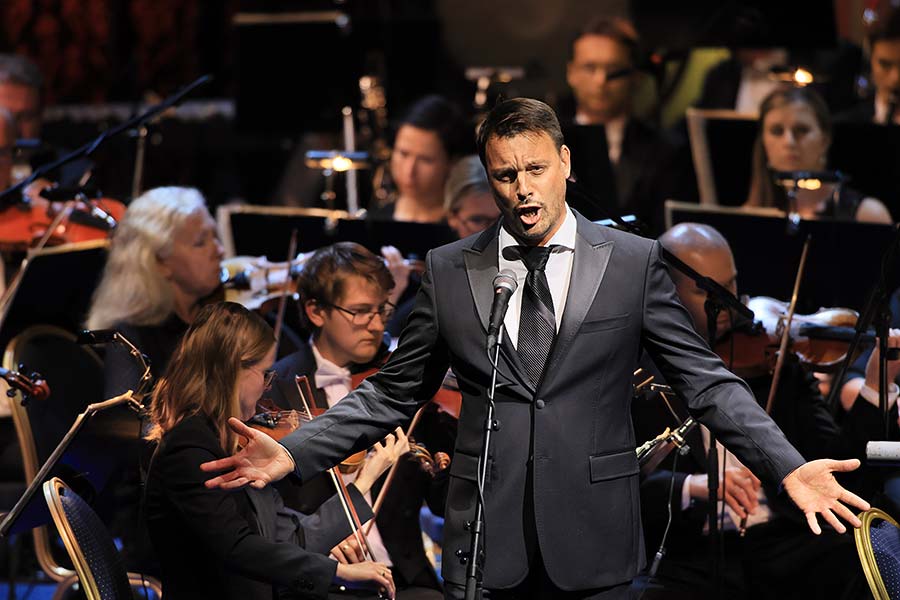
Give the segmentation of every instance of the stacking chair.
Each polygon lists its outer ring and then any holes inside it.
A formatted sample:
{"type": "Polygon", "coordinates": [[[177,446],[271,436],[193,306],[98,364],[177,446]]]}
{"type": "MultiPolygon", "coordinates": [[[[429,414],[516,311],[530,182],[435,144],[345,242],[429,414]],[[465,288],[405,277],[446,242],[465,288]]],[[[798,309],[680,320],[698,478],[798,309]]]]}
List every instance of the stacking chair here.
{"type": "Polygon", "coordinates": [[[127,572],[121,557],[110,534],[92,508],[58,478],[53,478],[43,484],[44,495],[57,529],[76,571],[81,588],[88,600],[130,600],[136,597],[131,589],[143,587],[156,598],[162,598],[161,584],[155,579],[127,572]]]}
{"type": "Polygon", "coordinates": [[[854,530],[855,542],[862,566],[873,596],[877,600],[900,600],[900,527],[894,519],[886,513],[876,508],[872,508],[859,514],[863,526],[854,530]]]}
{"type": "MultiPolygon", "coordinates": [[[[10,406],[22,457],[25,483],[30,483],[46,460],[74,422],[78,414],[89,404],[103,400],[103,372],[102,361],[90,348],[78,345],[73,334],[60,328],[47,325],[36,325],[25,330],[10,341],[4,354],[3,367],[16,371],[23,363],[29,371],[38,371],[51,386],[50,396],[40,402],[33,400],[23,407],[20,394],[10,399],[10,406]]],[[[47,528],[43,526],[33,530],[35,555],[42,570],[56,582],[74,575],[61,552],[55,552],[47,528]]]]}

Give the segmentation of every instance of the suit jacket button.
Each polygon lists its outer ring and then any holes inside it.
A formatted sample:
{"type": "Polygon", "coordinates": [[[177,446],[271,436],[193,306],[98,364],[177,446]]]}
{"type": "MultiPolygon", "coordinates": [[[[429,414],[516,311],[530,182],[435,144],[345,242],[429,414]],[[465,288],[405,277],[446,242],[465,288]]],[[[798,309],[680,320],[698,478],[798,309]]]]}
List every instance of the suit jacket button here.
{"type": "Polygon", "coordinates": [[[543,409],[545,406],[545,401],[542,399],[537,399],[535,403],[535,407],[538,409],[543,409]]]}

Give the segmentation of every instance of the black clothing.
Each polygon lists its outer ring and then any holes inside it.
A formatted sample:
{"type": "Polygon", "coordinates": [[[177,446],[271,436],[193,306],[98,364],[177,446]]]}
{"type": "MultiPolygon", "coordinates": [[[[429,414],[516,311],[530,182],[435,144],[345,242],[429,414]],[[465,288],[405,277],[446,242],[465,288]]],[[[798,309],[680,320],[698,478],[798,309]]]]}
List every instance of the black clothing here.
{"type": "MultiPolygon", "coordinates": [[[[495,405],[500,428],[492,437],[485,489],[485,587],[498,589],[514,587],[530,575],[526,530],[533,526],[547,575],[558,588],[577,590],[614,586],[631,580],[646,562],[639,515],[638,467],[629,404],[632,375],[642,345],[664,368],[665,374],[699,419],[709,425],[738,456],[768,481],[777,482],[805,461],[755,402],[744,383],[728,371],[694,331],[688,314],[679,303],[656,242],[593,224],[579,215],[569,289],[560,328],[540,385],[533,386],[508,339],[502,345],[495,405]],[[526,526],[525,515],[533,509],[534,521],[526,526]],[[533,476],[530,494],[526,475],[533,476]]],[[[365,448],[407,419],[436,392],[451,364],[463,395],[459,430],[451,469],[443,551],[447,557],[469,547],[469,534],[464,525],[473,518],[476,499],[476,476],[491,369],[484,343],[499,254],[499,224],[486,231],[429,252],[417,302],[399,344],[386,365],[335,407],[281,441],[292,453],[301,476],[311,477],[354,451],[365,448]]],[[[464,568],[457,560],[444,560],[444,580],[460,585],[464,583],[464,568]]]]}
{"type": "MultiPolygon", "coordinates": [[[[791,596],[795,594],[823,597],[806,591],[811,583],[825,584],[830,592],[826,597],[838,597],[861,582],[852,536],[840,535],[827,528],[821,538],[815,538],[806,525],[805,518],[777,487],[770,484],[764,486],[772,518],[769,522],[748,528],[745,539],[739,538],[735,532],[724,532],[726,560],[723,566],[725,583],[730,595],[741,595],[748,586],[751,597],[791,596]],[[826,572],[821,569],[822,561],[844,556],[845,565],[826,572]],[[810,568],[809,576],[797,577],[802,568],[810,568]],[[794,581],[803,586],[801,590],[790,588],[794,581]]],[[[772,417],[793,445],[809,460],[821,458],[865,458],[865,442],[876,437],[881,425],[878,409],[867,402],[857,402],[841,428],[836,424],[818,388],[818,381],[795,363],[786,363],[773,406],[772,417]]],[[[672,500],[673,520],[667,543],[668,551],[659,568],[659,580],[669,589],[704,589],[711,583],[711,562],[708,537],[702,534],[708,511],[708,502],[693,501],[687,510],[682,510],[682,492],[687,474],[708,472],[701,431],[695,427],[688,435],[689,454],[678,457],[672,500]]],[[[666,526],[673,457],[669,456],[662,466],[645,478],[641,485],[642,514],[648,551],[656,551],[666,526]]],[[[640,398],[632,404],[638,440],[651,439],[668,427],[677,425],[659,398],[640,398]]],[[[765,376],[746,380],[762,406],[767,400],[771,377],[765,376]]],[[[688,416],[682,407],[675,407],[684,419],[688,416]]],[[[648,373],[656,371],[651,365],[643,364],[648,373]]]]}
{"type": "MultiPolygon", "coordinates": [[[[271,486],[259,491],[248,486],[236,492],[205,488],[204,482],[209,476],[199,468],[202,463],[225,457],[212,422],[203,416],[195,415],[185,419],[164,435],[152,460],[148,475],[145,513],[150,536],[162,566],[162,582],[167,597],[174,600],[203,598],[272,599],[275,593],[274,584],[306,597],[325,598],[338,564],[324,554],[351,533],[337,502],[323,505],[320,516],[304,518],[284,507],[276,491],[271,486]]],[[[362,519],[371,518],[371,512],[355,485],[348,489],[362,519]]]]}
{"type": "MultiPolygon", "coordinates": [[[[415,458],[406,455],[399,463],[394,478],[376,522],[384,544],[391,558],[396,585],[401,589],[412,585],[441,590],[440,583],[424,552],[418,515],[424,498],[433,514],[443,516],[448,480],[447,470],[440,472],[433,478],[423,471],[415,458]]],[[[326,393],[315,385],[316,362],[310,346],[305,344],[296,352],[277,362],[274,367],[278,374],[269,393],[272,400],[285,409],[300,409],[299,398],[294,380],[295,375],[304,375],[309,378],[316,406],[327,409],[326,393]]],[[[310,512],[335,493],[332,481],[323,473],[299,485],[290,480],[278,484],[287,505],[303,512],[310,512]]],[[[451,454],[455,436],[455,423],[441,413],[429,407],[423,415],[413,435],[433,453],[440,450],[451,454]]],[[[356,365],[351,371],[362,372],[383,361],[383,354],[367,365],[356,365]]],[[[386,474],[371,489],[372,500],[377,497],[386,479],[386,474]]]]}
{"type": "Polygon", "coordinates": [[[674,136],[660,131],[647,123],[635,118],[629,118],[626,123],[619,161],[613,165],[608,157],[604,126],[586,126],[567,124],[563,130],[566,143],[571,149],[573,176],[603,205],[598,209],[581,200],[572,206],[591,220],[607,218],[610,212],[620,215],[634,214],[648,226],[647,237],[655,237],[664,231],[664,202],[668,199],[695,201],[697,197],[689,152],[685,145],[674,136]]]}
{"type": "Polygon", "coordinates": [[[834,123],[873,123],[875,118],[875,110],[874,97],[859,103],[851,108],[837,114],[834,118],[834,123]]]}

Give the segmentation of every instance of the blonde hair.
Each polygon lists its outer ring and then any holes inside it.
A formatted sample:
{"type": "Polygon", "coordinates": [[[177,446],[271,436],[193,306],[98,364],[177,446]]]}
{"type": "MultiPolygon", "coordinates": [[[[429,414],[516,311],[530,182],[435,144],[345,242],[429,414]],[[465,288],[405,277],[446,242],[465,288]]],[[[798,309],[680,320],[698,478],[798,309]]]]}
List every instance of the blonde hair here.
{"type": "Polygon", "coordinates": [[[226,424],[229,417],[240,417],[238,377],[242,368],[249,368],[261,362],[276,342],[272,329],[260,316],[238,304],[230,302],[219,302],[204,307],[189,328],[153,392],[150,407],[151,428],[147,437],[152,440],[158,440],[186,417],[201,413],[212,420],[218,431],[222,448],[229,453],[235,450],[236,438],[226,424]]]}
{"type": "Polygon", "coordinates": [[[94,295],[86,326],[90,329],[110,328],[121,322],[137,325],[155,325],[164,321],[173,312],[174,300],[171,285],[158,270],[158,261],[171,254],[176,233],[190,217],[196,214],[208,215],[205,200],[197,189],[182,187],[161,187],[147,191],[131,203],[113,235],[109,254],[100,283],[94,295]]]}

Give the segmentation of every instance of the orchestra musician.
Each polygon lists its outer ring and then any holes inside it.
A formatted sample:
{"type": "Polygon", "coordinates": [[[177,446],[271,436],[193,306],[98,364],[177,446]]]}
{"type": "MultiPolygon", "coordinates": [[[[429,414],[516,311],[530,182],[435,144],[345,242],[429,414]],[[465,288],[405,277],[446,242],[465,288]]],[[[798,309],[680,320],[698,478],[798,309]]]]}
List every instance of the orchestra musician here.
{"type": "MultiPolygon", "coordinates": [[[[283,409],[301,409],[302,405],[294,376],[308,376],[313,397],[306,400],[316,407],[325,409],[339,402],[353,388],[352,375],[379,368],[386,357],[385,326],[393,307],[388,299],[394,282],[383,260],[358,244],[343,242],[318,249],[306,262],[298,280],[302,314],[312,334],[308,344],[277,362],[274,368],[277,374],[268,396],[283,409]]],[[[447,483],[447,470],[440,470],[433,476],[424,470],[416,458],[407,453],[400,461],[374,525],[368,531],[369,543],[377,560],[392,566],[398,599],[442,598],[439,581],[423,549],[419,513],[424,499],[434,514],[442,515],[447,483]]],[[[422,414],[414,435],[432,451],[452,451],[455,424],[431,408],[422,414]]],[[[332,482],[321,475],[304,482],[301,487],[290,486],[283,494],[288,505],[308,513],[335,492],[332,482]]],[[[339,545],[333,553],[341,560],[352,560],[356,553],[352,538],[339,545]]],[[[382,478],[365,498],[371,504],[386,484],[382,478]]],[[[344,475],[345,481],[353,481],[357,475],[353,472],[344,475]]],[[[280,482],[283,491],[287,482],[280,482]]]]}
{"type": "Polygon", "coordinates": [[[883,16],[879,16],[871,25],[867,35],[871,81],[874,88],[874,95],[861,102],[856,106],[840,114],[835,118],[845,121],[900,125],[900,59],[900,9],[895,5],[889,5],[883,16]]]}
{"type": "Polygon", "coordinates": [[[442,96],[430,95],[415,102],[400,121],[395,136],[390,159],[390,174],[396,188],[396,196],[383,206],[368,209],[368,219],[431,223],[439,223],[445,221],[444,202],[444,185],[454,161],[467,151],[468,128],[458,108],[442,96]]]}
{"type": "MultiPolygon", "coordinates": [[[[335,575],[348,582],[371,582],[394,594],[390,567],[377,562],[339,563],[326,556],[328,550],[351,532],[336,497],[322,505],[316,515],[306,517],[285,508],[275,488],[248,488],[236,494],[204,487],[200,463],[233,451],[240,441],[225,425],[229,416],[247,420],[255,414],[258,400],[271,381],[275,349],[274,333],[261,317],[236,303],[224,302],[206,305],[194,319],[153,394],[150,410],[152,425],[148,438],[158,443],[148,470],[145,497],[145,514],[151,540],[161,564],[162,583],[167,599],[223,598],[268,600],[276,596],[276,588],[285,588],[303,598],[327,598],[329,586],[335,575]]],[[[388,439],[386,447],[379,444],[353,484],[348,485],[349,497],[363,516],[371,514],[362,496],[393,460],[394,442],[388,439]]]]}
{"type": "MultiPolygon", "coordinates": [[[[216,226],[199,191],[193,188],[161,187],[149,190],[133,201],[115,231],[102,277],[95,292],[86,322],[87,329],[117,329],[150,359],[151,372],[156,377],[161,376],[178,343],[204,302],[220,285],[220,271],[224,250],[218,238],[216,226]]],[[[111,397],[136,388],[142,374],[139,366],[126,349],[111,344],[107,349],[105,363],[105,397],[111,397]]]]}
{"type": "MultiPolygon", "coordinates": [[[[472,520],[479,495],[475,483],[491,370],[485,346],[485,328],[494,291],[491,282],[500,268],[512,270],[520,282],[504,320],[506,339],[501,352],[494,418],[500,423],[491,440],[484,493],[484,586],[489,597],[556,598],[626,598],[631,580],[645,564],[639,514],[638,469],[629,406],[632,373],[641,348],[648,352],[695,416],[767,484],[780,485],[805,514],[811,531],[821,533],[818,516],[840,531],[861,524],[847,505],[866,510],[869,504],[840,487],[831,473],[858,468],[858,461],[804,460],[754,400],[746,385],[727,370],[696,333],[659,256],[659,243],[587,222],[566,205],[566,179],[570,173],[570,158],[555,113],[543,102],[518,97],[495,105],[478,132],[478,147],[503,217],[500,223],[482,233],[430,252],[418,299],[398,347],[382,369],[310,425],[276,443],[232,418],[228,425],[248,439],[248,445],[230,457],[205,463],[201,468],[216,475],[206,483],[213,488],[261,487],[292,473],[306,480],[411,418],[420,405],[433,396],[451,365],[464,395],[446,510],[444,556],[469,549],[467,522],[472,520]]],[[[447,597],[463,597],[465,566],[453,559],[442,561],[447,597]]]]}
{"type": "Polygon", "coordinates": [[[444,192],[445,200],[445,209],[449,226],[454,230],[460,239],[482,231],[494,223],[499,218],[500,213],[494,201],[484,168],[477,155],[469,155],[460,159],[451,170],[446,183],[444,192]]]}
{"type": "MultiPolygon", "coordinates": [[[[725,501],[723,528],[725,555],[723,577],[729,597],[780,597],[855,598],[865,595],[865,586],[852,537],[827,530],[815,541],[796,512],[770,485],[762,487],[759,479],[731,453],[719,453],[725,457],[724,482],[718,486],[719,498],[725,501]]],[[[713,597],[710,546],[704,539],[709,497],[707,471],[708,432],[694,429],[687,438],[691,453],[678,458],[674,481],[670,463],[649,475],[641,484],[642,513],[648,550],[655,553],[666,525],[671,483],[673,518],[666,555],[660,564],[657,583],[668,592],[688,593],[693,597],[713,597]]],[[[793,445],[808,459],[828,456],[863,459],[866,441],[879,437],[883,421],[876,402],[858,401],[838,426],[818,388],[818,380],[795,360],[786,362],[772,407],[772,417],[793,445]]],[[[702,276],[709,277],[736,296],[738,292],[737,273],[730,247],[722,235],[711,226],[681,222],[660,237],[660,244],[702,276]]],[[[690,314],[696,333],[707,338],[707,317],[704,306],[708,295],[689,276],[674,268],[672,274],[678,298],[690,314]]],[[[677,427],[660,398],[643,398],[634,402],[632,410],[639,439],[652,438],[666,427],[677,427]]],[[[760,374],[745,378],[760,406],[766,404],[773,377],[764,368],[760,374]]],[[[735,317],[726,310],[720,313],[716,329],[722,336],[731,335],[738,346],[752,339],[729,331],[735,317]]],[[[891,345],[900,345],[900,331],[893,331],[891,345]]],[[[739,347],[729,351],[735,354],[748,354],[739,347]]],[[[648,372],[656,371],[652,366],[645,365],[648,372]]],[[[657,373],[655,382],[664,384],[657,373]]],[[[761,352],[758,364],[765,363],[761,352]]]]}
{"type": "MultiPolygon", "coordinates": [[[[827,167],[827,155],[831,140],[831,119],[825,101],[810,87],[787,87],[775,91],[764,99],[759,108],[759,130],[754,149],[750,191],[744,206],[772,207],[788,211],[786,192],[772,178],[770,171],[824,171],[827,167]]],[[[821,216],[855,221],[892,224],[890,212],[881,201],[863,194],[845,185],[823,182],[818,189],[798,189],[796,196],[796,211],[804,220],[821,216]]]]}

